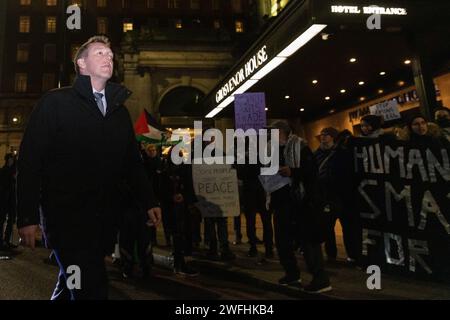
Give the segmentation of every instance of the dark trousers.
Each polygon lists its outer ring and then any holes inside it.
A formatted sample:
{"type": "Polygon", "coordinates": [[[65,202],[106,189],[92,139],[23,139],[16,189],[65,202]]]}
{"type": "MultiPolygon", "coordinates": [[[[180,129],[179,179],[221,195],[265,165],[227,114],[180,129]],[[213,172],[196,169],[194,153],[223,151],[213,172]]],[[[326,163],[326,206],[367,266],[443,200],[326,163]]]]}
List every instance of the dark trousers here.
{"type": "Polygon", "coordinates": [[[266,194],[258,180],[250,180],[244,182],[243,191],[243,205],[246,218],[246,230],[251,248],[256,246],[256,216],[258,212],[260,215],[263,227],[263,239],[266,249],[267,250],[271,250],[273,246],[273,235],[272,216],[271,211],[267,210],[265,206],[266,204],[266,194]]]}
{"type": "Polygon", "coordinates": [[[191,223],[192,239],[193,243],[199,244],[202,240],[201,233],[201,225],[202,219],[201,212],[195,208],[191,211],[189,211],[190,219],[191,219],[191,223]]]}
{"type": "MultiPolygon", "coordinates": [[[[300,277],[300,270],[299,270],[295,253],[295,241],[299,236],[298,234],[300,229],[297,224],[298,218],[296,211],[297,209],[287,196],[283,201],[278,201],[272,205],[275,212],[274,217],[275,238],[277,251],[279,256],[280,262],[284,269],[287,276],[292,277],[300,277]]],[[[328,277],[324,270],[324,263],[320,243],[314,243],[306,239],[302,239],[302,249],[303,247],[305,261],[309,272],[316,278],[327,280],[328,277]]]]}
{"type": "Polygon", "coordinates": [[[173,233],[173,244],[174,266],[177,267],[183,266],[185,262],[184,257],[187,251],[191,250],[192,245],[187,244],[189,241],[186,236],[187,234],[187,227],[189,227],[187,216],[188,213],[184,203],[174,203],[172,211],[175,218],[174,223],[172,227],[173,233]]]}
{"type": "Polygon", "coordinates": [[[3,244],[4,240],[4,225],[6,221],[6,211],[2,210],[0,210],[0,248],[3,244]]]}
{"type": "Polygon", "coordinates": [[[274,217],[275,242],[280,262],[285,271],[286,275],[290,277],[300,277],[300,272],[298,267],[294,249],[294,244],[296,236],[296,229],[294,211],[291,207],[293,205],[287,201],[285,202],[278,202],[272,205],[275,212],[274,217]]]}
{"type": "Polygon", "coordinates": [[[328,259],[335,260],[337,257],[337,249],[335,232],[335,228],[336,222],[338,218],[335,212],[329,212],[324,214],[326,214],[326,220],[327,218],[326,225],[327,229],[325,235],[326,239],[325,240],[325,251],[328,259]]]}
{"type": "Polygon", "coordinates": [[[57,285],[52,296],[51,300],[108,300],[108,282],[104,258],[104,254],[99,251],[82,251],[62,250],[54,250],[54,254],[60,269],[57,285]],[[78,266],[80,273],[80,289],[69,286],[77,283],[73,280],[76,273],[68,268],[72,266],[78,266]]]}
{"type": "MultiPolygon", "coordinates": [[[[270,211],[266,210],[260,210],[260,216],[262,221],[263,229],[263,239],[266,250],[272,250],[273,246],[273,234],[272,219],[272,215],[270,211]]],[[[256,247],[256,217],[257,213],[254,209],[253,211],[247,210],[245,214],[246,218],[246,230],[249,241],[251,247],[256,247]]]]}
{"type": "Polygon", "coordinates": [[[10,243],[12,239],[12,234],[14,225],[16,222],[16,213],[15,206],[9,206],[8,208],[4,209],[1,210],[0,215],[0,246],[3,242],[6,243],[10,243]],[[3,230],[5,222],[6,222],[6,226],[3,234],[3,230]]]}
{"type": "Polygon", "coordinates": [[[172,242],[173,232],[172,226],[174,225],[173,218],[170,205],[166,203],[162,203],[162,221],[164,233],[166,241],[166,244],[170,244],[172,242]]]}
{"type": "Polygon", "coordinates": [[[151,261],[151,245],[150,245],[153,229],[146,224],[147,218],[143,212],[135,211],[131,210],[125,214],[125,215],[120,228],[119,239],[119,244],[122,261],[126,270],[131,272],[135,262],[134,259],[135,247],[137,250],[137,255],[142,269],[146,269],[150,267],[149,258],[151,261]]]}
{"type": "Polygon", "coordinates": [[[349,213],[339,215],[335,212],[330,212],[326,213],[327,217],[327,226],[325,244],[325,251],[329,259],[336,259],[337,255],[337,251],[335,231],[335,227],[337,219],[339,219],[342,227],[344,245],[346,250],[347,256],[358,261],[361,250],[361,241],[360,232],[361,228],[358,223],[356,216],[349,213]]]}
{"type": "Polygon", "coordinates": [[[219,239],[220,246],[222,251],[226,251],[229,250],[228,234],[227,221],[227,217],[221,217],[219,218],[205,218],[205,229],[209,236],[209,250],[212,252],[217,252],[218,243],[217,238],[219,239]],[[215,229],[217,225],[217,230],[215,229]]]}
{"type": "Polygon", "coordinates": [[[234,217],[233,225],[234,224],[235,237],[236,241],[240,241],[242,239],[241,224],[241,215],[234,217]]]}

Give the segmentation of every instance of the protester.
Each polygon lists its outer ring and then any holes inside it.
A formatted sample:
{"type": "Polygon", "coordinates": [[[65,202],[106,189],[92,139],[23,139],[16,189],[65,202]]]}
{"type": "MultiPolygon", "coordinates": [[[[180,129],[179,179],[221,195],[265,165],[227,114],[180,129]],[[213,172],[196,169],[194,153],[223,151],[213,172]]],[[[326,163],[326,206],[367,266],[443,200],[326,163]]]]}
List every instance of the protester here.
{"type": "Polygon", "coordinates": [[[274,257],[273,248],[273,231],[271,211],[266,208],[266,195],[258,178],[260,171],[260,166],[255,164],[248,164],[248,155],[247,153],[246,165],[237,165],[238,178],[242,180],[242,197],[240,197],[243,207],[246,219],[246,229],[250,247],[247,256],[250,257],[255,257],[259,254],[257,248],[258,240],[256,233],[256,221],[257,213],[261,214],[260,215],[263,227],[263,241],[265,248],[265,257],[270,259],[274,257]]]}
{"type": "Polygon", "coordinates": [[[366,138],[379,138],[387,142],[391,142],[396,140],[395,135],[390,133],[385,132],[382,127],[383,123],[383,117],[376,115],[365,115],[361,120],[361,137],[366,138]]]}
{"type": "Polygon", "coordinates": [[[450,142],[450,109],[449,109],[445,107],[441,107],[441,108],[436,109],[434,115],[436,124],[441,128],[443,136],[450,142]]]}
{"type": "Polygon", "coordinates": [[[337,198],[340,199],[342,206],[342,211],[340,215],[340,219],[343,230],[343,240],[347,256],[347,262],[360,267],[361,265],[362,241],[362,232],[360,214],[356,208],[356,204],[354,200],[354,195],[357,191],[356,176],[354,172],[354,168],[352,142],[354,138],[353,134],[348,130],[344,130],[337,135],[336,142],[337,158],[339,158],[335,171],[338,184],[336,189],[337,193],[337,198]]]}
{"type": "Polygon", "coordinates": [[[298,235],[301,239],[306,263],[313,276],[312,282],[303,289],[309,292],[320,293],[332,290],[328,276],[324,269],[324,265],[321,247],[324,237],[324,227],[322,219],[323,209],[321,202],[317,197],[317,171],[311,150],[301,138],[293,134],[289,125],[283,121],[277,121],[272,127],[279,130],[279,160],[280,167],[279,174],[284,177],[290,177],[292,182],[271,194],[271,205],[274,211],[274,224],[276,245],[281,264],[287,274],[278,281],[282,285],[291,285],[301,282],[300,273],[294,251],[294,240],[298,235]]]}
{"type": "Polygon", "coordinates": [[[337,169],[341,166],[336,162],[340,161],[338,151],[335,140],[336,141],[339,131],[332,127],[322,129],[320,136],[321,144],[314,154],[315,161],[318,168],[318,184],[321,195],[325,203],[325,215],[327,218],[327,228],[325,246],[325,251],[329,261],[335,261],[337,257],[337,251],[335,231],[335,225],[339,215],[343,210],[341,201],[338,194],[339,185],[337,169]]]}
{"type": "Polygon", "coordinates": [[[192,251],[192,232],[189,207],[189,204],[193,202],[193,194],[192,183],[189,172],[191,168],[184,164],[176,166],[169,157],[165,175],[163,176],[166,181],[162,184],[168,189],[163,189],[165,200],[167,204],[167,215],[172,217],[168,220],[172,224],[168,226],[172,233],[173,239],[174,273],[186,276],[195,276],[199,273],[186,264],[185,259],[185,255],[191,255],[192,251]]]}
{"type": "Polygon", "coordinates": [[[436,147],[443,147],[449,144],[448,139],[447,141],[443,135],[443,132],[439,126],[433,123],[429,123],[423,115],[419,113],[417,113],[410,116],[407,120],[407,126],[401,131],[399,136],[399,140],[407,141],[416,146],[427,147],[435,146],[436,147]]]}
{"type": "MultiPolygon", "coordinates": [[[[207,254],[207,258],[211,260],[217,260],[230,261],[235,259],[237,257],[235,255],[230,249],[228,237],[228,217],[204,217],[205,241],[209,247],[207,254]],[[218,240],[219,240],[221,252],[219,257],[218,248],[218,240]]],[[[223,150],[214,149],[212,156],[214,157],[219,154],[223,157],[223,150]]],[[[203,146],[205,147],[210,144],[215,144],[215,137],[213,136],[211,140],[203,146]]]]}
{"type": "Polygon", "coordinates": [[[352,198],[348,196],[352,194],[353,187],[352,184],[352,168],[351,153],[348,149],[348,144],[352,136],[348,130],[340,133],[334,128],[330,127],[322,130],[320,136],[321,144],[314,154],[318,171],[318,186],[320,194],[325,204],[324,211],[327,223],[327,228],[325,242],[325,251],[327,255],[328,261],[332,262],[336,260],[337,256],[337,251],[335,229],[337,218],[341,222],[344,242],[347,254],[347,261],[353,263],[357,261],[359,256],[358,247],[356,246],[357,240],[358,225],[357,223],[358,215],[353,209],[352,198]]]}

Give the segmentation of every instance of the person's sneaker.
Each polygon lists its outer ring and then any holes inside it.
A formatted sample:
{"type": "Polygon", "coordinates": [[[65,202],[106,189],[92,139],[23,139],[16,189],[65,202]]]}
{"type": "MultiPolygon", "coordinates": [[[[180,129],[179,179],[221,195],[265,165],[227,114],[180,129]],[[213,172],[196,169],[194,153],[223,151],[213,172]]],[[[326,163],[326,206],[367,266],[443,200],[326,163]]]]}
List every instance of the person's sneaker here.
{"type": "Polygon", "coordinates": [[[229,250],[227,251],[222,252],[221,256],[221,260],[224,261],[231,261],[235,259],[236,258],[235,254],[234,254],[230,251],[229,250]]]}
{"type": "Polygon", "coordinates": [[[186,265],[182,265],[184,266],[174,268],[174,273],[178,275],[185,276],[194,277],[199,275],[198,271],[194,270],[188,266],[186,265]]]}
{"type": "Polygon", "coordinates": [[[247,257],[257,257],[258,253],[257,248],[255,247],[251,247],[248,252],[247,255],[247,257]]]}
{"type": "Polygon", "coordinates": [[[318,294],[327,292],[332,291],[332,287],[330,284],[329,280],[318,280],[314,278],[311,282],[310,284],[303,288],[304,291],[310,293],[318,294]]]}
{"type": "Polygon", "coordinates": [[[301,284],[302,281],[300,277],[298,276],[284,276],[278,280],[278,283],[283,286],[296,285],[301,284]]]}

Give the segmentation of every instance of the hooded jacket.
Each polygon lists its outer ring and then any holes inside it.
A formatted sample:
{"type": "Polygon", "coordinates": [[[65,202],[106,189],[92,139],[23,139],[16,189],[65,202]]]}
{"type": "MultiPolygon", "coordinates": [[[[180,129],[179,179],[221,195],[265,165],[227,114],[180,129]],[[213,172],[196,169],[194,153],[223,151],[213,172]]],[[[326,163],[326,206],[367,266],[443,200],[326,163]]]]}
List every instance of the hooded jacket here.
{"type": "Polygon", "coordinates": [[[17,184],[18,226],[38,225],[41,217],[48,244],[53,248],[63,248],[80,249],[97,247],[103,249],[112,246],[119,217],[120,185],[124,182],[129,185],[139,201],[142,209],[147,210],[158,205],[144,168],[135,137],[130,115],[124,104],[131,92],[121,85],[108,82],[105,89],[107,104],[107,111],[104,117],[95,103],[90,76],[78,76],[72,86],[51,91],[42,97],[33,111],[23,138],[19,154],[17,184]]]}

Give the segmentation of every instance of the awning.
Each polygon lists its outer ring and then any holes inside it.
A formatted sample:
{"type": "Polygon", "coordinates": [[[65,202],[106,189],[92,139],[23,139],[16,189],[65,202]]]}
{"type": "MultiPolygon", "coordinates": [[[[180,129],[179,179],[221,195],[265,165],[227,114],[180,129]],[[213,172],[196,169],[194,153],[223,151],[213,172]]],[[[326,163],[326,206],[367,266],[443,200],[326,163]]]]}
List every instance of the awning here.
{"type": "Polygon", "coordinates": [[[209,94],[204,101],[205,117],[233,117],[233,95],[249,91],[266,93],[266,102],[271,117],[284,117],[301,116],[306,119],[320,116],[332,110],[337,110],[349,107],[364,99],[370,99],[397,90],[401,87],[413,83],[413,79],[410,62],[417,49],[425,48],[434,72],[444,72],[449,70],[450,46],[450,36],[450,1],[375,1],[376,7],[372,7],[374,1],[347,1],[345,6],[339,5],[340,1],[297,1],[293,0],[228,73],[224,78],[209,94]],[[381,29],[369,30],[370,26],[377,27],[377,18],[381,23],[381,29]],[[368,28],[368,19],[372,17],[371,23],[368,28]]]}

